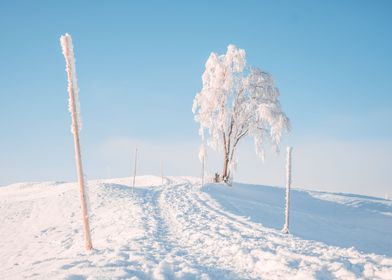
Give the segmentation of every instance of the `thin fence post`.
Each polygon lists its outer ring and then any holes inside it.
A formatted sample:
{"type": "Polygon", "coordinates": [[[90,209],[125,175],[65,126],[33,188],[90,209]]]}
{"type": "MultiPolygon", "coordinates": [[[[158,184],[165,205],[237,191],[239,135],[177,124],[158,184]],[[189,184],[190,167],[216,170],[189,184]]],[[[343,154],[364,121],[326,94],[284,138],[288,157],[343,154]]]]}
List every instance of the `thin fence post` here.
{"type": "Polygon", "coordinates": [[[161,174],[162,186],[164,184],[163,171],[163,160],[161,160],[161,174]]]}
{"type": "Polygon", "coordinates": [[[135,181],[137,166],[137,156],[138,150],[136,147],[135,153],[134,168],[133,181],[132,188],[132,192],[134,192],[135,185],[135,181]]]}
{"type": "Polygon", "coordinates": [[[289,233],[289,218],[290,198],[291,178],[291,165],[292,147],[287,147],[286,169],[286,196],[285,215],[285,222],[284,226],[282,230],[283,233],[289,233]]]}
{"type": "Polygon", "coordinates": [[[204,185],[205,168],[205,158],[203,154],[202,163],[202,174],[201,187],[205,186],[204,185]]]}

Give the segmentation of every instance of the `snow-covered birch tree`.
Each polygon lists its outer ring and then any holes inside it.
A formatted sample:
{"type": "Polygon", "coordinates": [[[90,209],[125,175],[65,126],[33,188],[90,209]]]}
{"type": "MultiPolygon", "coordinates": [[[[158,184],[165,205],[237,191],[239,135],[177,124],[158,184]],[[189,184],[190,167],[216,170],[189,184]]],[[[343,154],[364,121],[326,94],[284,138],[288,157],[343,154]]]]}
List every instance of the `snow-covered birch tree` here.
{"type": "Polygon", "coordinates": [[[264,145],[267,139],[277,152],[283,133],[288,131],[290,127],[289,120],[281,108],[279,100],[279,92],[270,74],[265,72],[258,68],[246,65],[246,51],[229,44],[226,54],[222,55],[211,53],[205,65],[205,70],[202,76],[203,89],[195,96],[192,109],[196,120],[200,125],[200,135],[207,138],[207,145],[213,149],[223,153],[223,168],[220,178],[226,182],[230,182],[235,166],[236,150],[241,139],[247,136],[253,137],[257,155],[264,159],[264,145]]]}

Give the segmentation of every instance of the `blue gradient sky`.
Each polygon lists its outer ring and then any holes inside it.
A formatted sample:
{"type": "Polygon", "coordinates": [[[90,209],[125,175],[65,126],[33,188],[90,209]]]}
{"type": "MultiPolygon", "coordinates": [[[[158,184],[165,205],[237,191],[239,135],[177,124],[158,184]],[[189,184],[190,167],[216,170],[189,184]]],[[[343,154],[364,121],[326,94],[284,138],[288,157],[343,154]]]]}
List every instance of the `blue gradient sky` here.
{"type": "MultiPolygon", "coordinates": [[[[200,167],[197,161],[198,134],[191,110],[192,100],[201,87],[201,76],[205,62],[211,51],[223,53],[230,42],[246,50],[248,63],[260,67],[273,75],[281,92],[281,102],[294,127],[281,146],[294,145],[294,185],[307,188],[378,195],[392,194],[392,177],[387,159],[392,157],[392,30],[392,1],[214,1],[173,1],[169,3],[121,1],[0,1],[0,66],[1,99],[0,122],[0,184],[36,180],[75,180],[72,141],[67,101],[65,66],[59,43],[59,36],[67,31],[73,36],[79,82],[83,125],[82,138],[84,163],[88,178],[129,176],[132,152],[137,145],[141,151],[140,173],[158,173],[161,158],[165,163],[165,173],[171,175],[198,175],[200,167]]],[[[284,155],[269,155],[263,164],[256,158],[250,141],[245,141],[240,148],[237,181],[281,185],[284,181],[284,155]]],[[[209,173],[220,168],[220,157],[210,152],[209,173]]]]}

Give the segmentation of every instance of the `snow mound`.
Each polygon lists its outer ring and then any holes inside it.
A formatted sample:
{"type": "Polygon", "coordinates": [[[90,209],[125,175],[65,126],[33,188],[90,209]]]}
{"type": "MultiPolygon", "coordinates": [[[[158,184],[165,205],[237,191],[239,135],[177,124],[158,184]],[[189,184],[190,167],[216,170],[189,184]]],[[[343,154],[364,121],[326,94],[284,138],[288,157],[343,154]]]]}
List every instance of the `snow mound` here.
{"type": "Polygon", "coordinates": [[[383,214],[391,212],[389,201],[356,197],[352,200],[336,199],[340,194],[311,193],[304,191],[293,191],[291,235],[284,235],[279,231],[283,223],[284,189],[277,188],[236,184],[231,188],[220,185],[208,185],[201,189],[199,179],[187,177],[168,177],[163,180],[155,176],[139,176],[136,181],[136,187],[132,189],[132,178],[88,181],[91,218],[92,238],[94,249],[90,254],[84,251],[77,184],[56,182],[16,184],[0,188],[0,274],[2,279],[336,279],[391,279],[392,271],[391,244],[387,237],[391,235],[391,216],[383,214]],[[325,237],[331,235],[330,231],[334,231],[341,246],[354,248],[341,248],[325,237]],[[361,234],[369,243],[360,243],[354,236],[361,234]],[[307,232],[311,237],[301,236],[307,232]],[[362,244],[371,244],[364,249],[362,244]]]}

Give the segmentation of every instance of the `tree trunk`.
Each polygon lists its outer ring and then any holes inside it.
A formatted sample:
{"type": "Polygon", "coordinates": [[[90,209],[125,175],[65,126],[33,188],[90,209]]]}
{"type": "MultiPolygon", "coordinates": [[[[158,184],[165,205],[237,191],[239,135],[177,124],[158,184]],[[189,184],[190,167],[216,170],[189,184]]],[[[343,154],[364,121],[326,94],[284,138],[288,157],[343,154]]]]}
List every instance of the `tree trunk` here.
{"type": "Polygon", "coordinates": [[[229,177],[230,173],[229,166],[229,157],[227,153],[225,151],[224,156],[224,160],[223,169],[222,173],[221,178],[224,182],[228,182],[229,177]]]}

